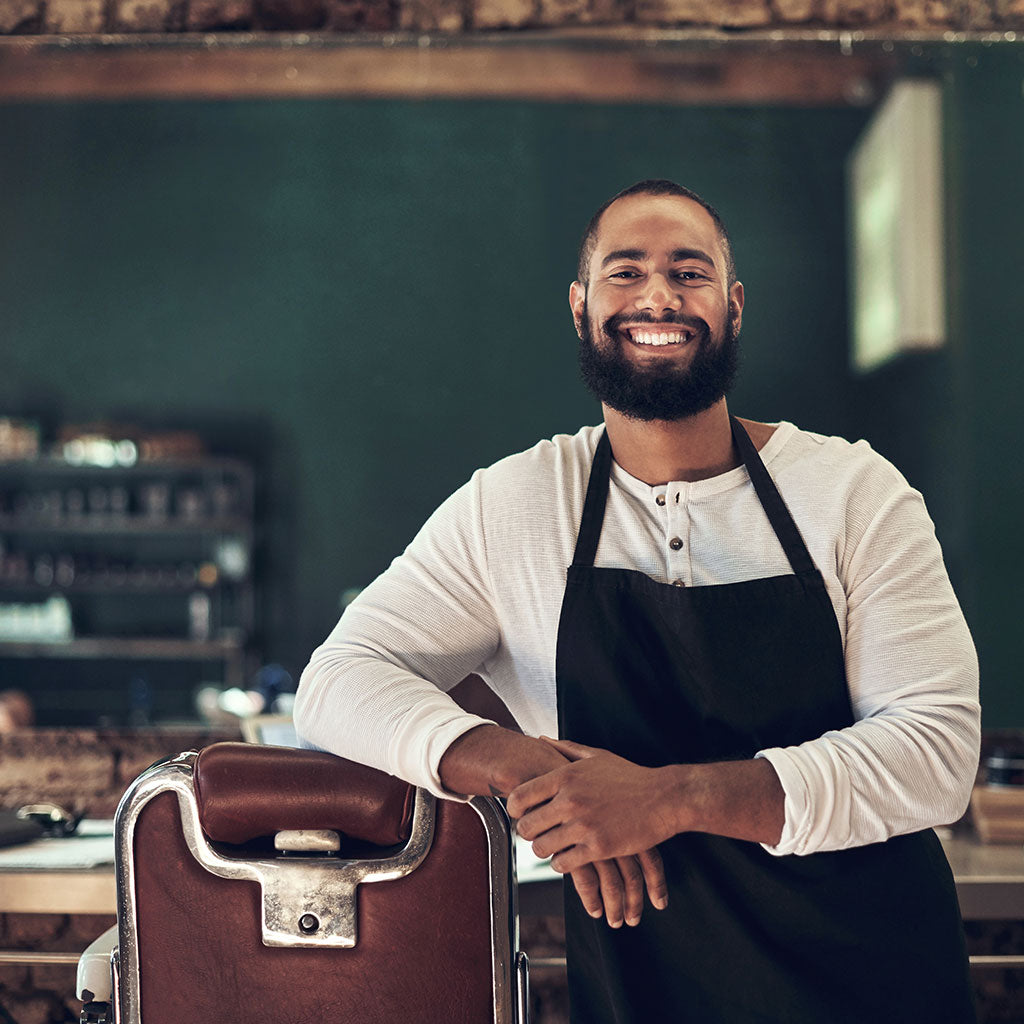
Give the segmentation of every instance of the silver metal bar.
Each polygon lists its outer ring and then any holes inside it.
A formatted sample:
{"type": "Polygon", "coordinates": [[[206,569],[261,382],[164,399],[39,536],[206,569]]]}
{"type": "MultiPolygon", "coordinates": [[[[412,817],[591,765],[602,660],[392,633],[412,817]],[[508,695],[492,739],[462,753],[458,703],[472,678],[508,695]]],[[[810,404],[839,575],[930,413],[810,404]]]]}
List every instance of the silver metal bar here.
{"type": "Polygon", "coordinates": [[[10,950],[0,950],[0,963],[6,964],[37,965],[77,965],[83,952],[57,952],[10,950]]]}
{"type": "Polygon", "coordinates": [[[1024,967],[1024,955],[973,955],[969,957],[970,967],[987,968],[1019,968],[1024,967]]]}
{"type": "MultiPolygon", "coordinates": [[[[518,929],[517,889],[514,851],[509,820],[503,807],[497,800],[487,797],[474,797],[468,802],[482,821],[488,844],[491,906],[490,910],[494,1020],[495,1024],[517,1024],[518,1013],[516,995],[521,985],[517,977],[518,929]]],[[[520,1017],[518,1024],[526,1024],[520,1017]]]]}
{"type": "Polygon", "coordinates": [[[565,971],[567,967],[567,962],[564,956],[560,957],[555,956],[551,957],[530,957],[529,964],[531,970],[556,970],[565,971]]]}

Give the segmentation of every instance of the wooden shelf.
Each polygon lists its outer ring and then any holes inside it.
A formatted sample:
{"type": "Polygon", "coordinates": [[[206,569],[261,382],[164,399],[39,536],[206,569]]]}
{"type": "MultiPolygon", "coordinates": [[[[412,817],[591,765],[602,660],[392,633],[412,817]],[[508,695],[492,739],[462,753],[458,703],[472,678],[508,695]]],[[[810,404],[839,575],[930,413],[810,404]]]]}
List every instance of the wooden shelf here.
{"type": "Polygon", "coordinates": [[[62,642],[24,641],[0,641],[0,657],[71,659],[97,659],[184,660],[224,659],[240,655],[245,644],[242,636],[203,641],[190,640],[186,638],[110,637],[78,637],[71,640],[62,642]]]}
{"type": "Polygon", "coordinates": [[[0,532],[70,535],[148,535],[159,536],[213,533],[250,535],[252,527],[243,517],[209,518],[189,520],[175,518],[151,519],[135,515],[113,516],[68,517],[49,520],[35,517],[0,515],[0,532]]]}
{"type": "Polygon", "coordinates": [[[251,581],[248,577],[241,579],[230,579],[220,576],[214,585],[203,584],[197,579],[190,582],[156,583],[141,583],[128,580],[121,583],[74,583],[64,586],[56,584],[44,585],[28,580],[21,582],[8,580],[0,581],[0,603],[14,595],[53,596],[98,595],[141,595],[152,596],[189,594],[197,591],[210,594],[230,587],[241,588],[249,585],[251,581]]]}

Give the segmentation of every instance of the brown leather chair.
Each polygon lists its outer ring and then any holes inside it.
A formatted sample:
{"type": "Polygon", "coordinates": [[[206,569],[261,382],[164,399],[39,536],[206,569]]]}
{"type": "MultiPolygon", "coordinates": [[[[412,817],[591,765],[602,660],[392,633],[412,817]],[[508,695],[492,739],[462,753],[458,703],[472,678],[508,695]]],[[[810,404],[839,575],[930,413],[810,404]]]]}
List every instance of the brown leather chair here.
{"type": "Polygon", "coordinates": [[[119,1021],[125,1024],[257,1024],[286,1021],[296,1024],[527,1024],[527,962],[519,949],[514,858],[507,815],[496,800],[475,797],[468,803],[440,800],[393,777],[322,752],[222,742],[158,764],[141,775],[125,794],[116,816],[118,924],[116,945],[108,937],[105,950],[113,965],[113,983],[105,1001],[101,983],[80,974],[78,995],[86,1001],[82,1021],[119,1021]]]}

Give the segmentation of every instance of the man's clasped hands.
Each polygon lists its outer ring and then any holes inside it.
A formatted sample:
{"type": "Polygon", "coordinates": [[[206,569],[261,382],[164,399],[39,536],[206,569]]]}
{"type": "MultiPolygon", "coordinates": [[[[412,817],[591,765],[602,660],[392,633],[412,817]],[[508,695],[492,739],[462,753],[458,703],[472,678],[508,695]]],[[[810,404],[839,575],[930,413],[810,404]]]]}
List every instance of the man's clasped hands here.
{"type": "MultiPolygon", "coordinates": [[[[594,919],[604,915],[612,928],[640,923],[645,885],[653,906],[664,910],[669,899],[662,860],[656,846],[679,830],[671,812],[672,802],[661,769],[643,767],[609,752],[569,741],[541,737],[539,742],[546,746],[551,764],[545,771],[518,784],[508,792],[507,808],[520,836],[531,841],[536,857],[549,858],[556,872],[569,873],[585,909],[594,919]]],[[[538,750],[538,760],[544,760],[543,752],[538,750]]]]}

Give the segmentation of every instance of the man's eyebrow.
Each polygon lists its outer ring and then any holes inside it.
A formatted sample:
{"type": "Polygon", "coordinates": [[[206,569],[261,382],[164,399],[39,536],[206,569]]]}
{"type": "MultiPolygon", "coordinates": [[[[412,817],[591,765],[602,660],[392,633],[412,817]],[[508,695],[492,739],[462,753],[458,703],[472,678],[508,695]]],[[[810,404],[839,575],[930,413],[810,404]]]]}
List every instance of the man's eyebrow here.
{"type": "Polygon", "coordinates": [[[673,251],[671,255],[671,262],[683,261],[692,259],[704,262],[714,269],[715,265],[714,259],[709,254],[702,250],[693,248],[681,248],[673,251]]]}
{"type": "Polygon", "coordinates": [[[608,253],[603,259],[601,265],[603,267],[616,260],[620,259],[640,261],[647,258],[648,254],[645,250],[637,249],[619,249],[608,253]]]}
{"type": "MultiPolygon", "coordinates": [[[[692,248],[680,248],[672,251],[670,258],[671,263],[688,260],[697,260],[705,263],[711,267],[715,268],[715,262],[711,255],[703,250],[692,248]]],[[[619,249],[610,252],[602,259],[601,266],[603,267],[619,259],[639,261],[649,258],[646,250],[638,249],[619,249]]]]}

